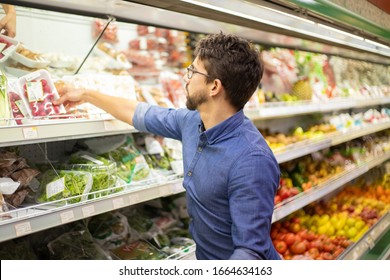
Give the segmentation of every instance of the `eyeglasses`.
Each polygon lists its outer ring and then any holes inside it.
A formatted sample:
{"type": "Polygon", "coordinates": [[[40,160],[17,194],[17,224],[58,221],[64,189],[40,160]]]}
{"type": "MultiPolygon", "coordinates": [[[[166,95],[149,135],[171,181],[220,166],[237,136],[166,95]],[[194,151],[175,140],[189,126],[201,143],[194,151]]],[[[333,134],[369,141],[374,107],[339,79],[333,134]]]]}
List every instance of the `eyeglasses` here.
{"type": "Polygon", "coordinates": [[[203,75],[207,77],[211,77],[207,74],[203,73],[196,70],[190,66],[191,67],[187,67],[187,78],[190,79],[191,79],[194,73],[197,73],[203,75]]]}

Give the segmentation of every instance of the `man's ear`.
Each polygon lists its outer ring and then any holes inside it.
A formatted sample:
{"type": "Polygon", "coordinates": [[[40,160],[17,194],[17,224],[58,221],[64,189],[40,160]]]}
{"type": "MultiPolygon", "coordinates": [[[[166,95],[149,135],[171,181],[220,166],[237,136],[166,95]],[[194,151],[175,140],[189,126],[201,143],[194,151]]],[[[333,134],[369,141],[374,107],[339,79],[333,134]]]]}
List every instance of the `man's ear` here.
{"type": "Polygon", "coordinates": [[[220,80],[218,79],[214,79],[213,82],[212,81],[210,88],[210,92],[209,94],[212,98],[212,96],[216,96],[222,92],[223,90],[223,86],[220,80]]]}

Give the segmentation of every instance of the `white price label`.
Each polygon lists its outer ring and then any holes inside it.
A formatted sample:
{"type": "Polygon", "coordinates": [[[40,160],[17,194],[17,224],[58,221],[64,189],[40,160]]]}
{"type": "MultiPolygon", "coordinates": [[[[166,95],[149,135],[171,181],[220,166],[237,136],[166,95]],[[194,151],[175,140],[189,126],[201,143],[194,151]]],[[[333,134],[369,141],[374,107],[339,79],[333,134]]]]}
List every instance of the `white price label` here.
{"type": "Polygon", "coordinates": [[[61,177],[61,178],[47,184],[46,187],[46,197],[49,198],[59,193],[60,193],[64,192],[65,188],[65,177],[61,177]]]}
{"type": "Polygon", "coordinates": [[[29,102],[38,101],[42,101],[44,93],[42,83],[40,82],[27,82],[26,84],[26,88],[29,102]]]}
{"type": "Polygon", "coordinates": [[[85,218],[93,215],[94,215],[95,211],[94,205],[89,205],[82,208],[83,217],[85,218]]]}
{"type": "Polygon", "coordinates": [[[123,207],[125,205],[124,200],[122,197],[120,198],[113,199],[112,204],[113,202],[113,208],[115,209],[123,207]]]}
{"type": "Polygon", "coordinates": [[[140,199],[139,194],[132,194],[130,195],[129,196],[129,201],[131,205],[139,203],[140,199]]]}
{"type": "Polygon", "coordinates": [[[62,224],[68,223],[74,220],[75,219],[74,214],[75,213],[71,210],[69,211],[67,211],[60,214],[60,216],[62,224]]]}
{"type": "Polygon", "coordinates": [[[30,234],[32,231],[30,222],[23,222],[25,223],[16,224],[15,226],[16,236],[21,236],[23,235],[30,234]]]}
{"type": "Polygon", "coordinates": [[[27,128],[23,128],[23,134],[25,139],[33,139],[38,138],[38,131],[37,127],[25,127],[27,128]]]}

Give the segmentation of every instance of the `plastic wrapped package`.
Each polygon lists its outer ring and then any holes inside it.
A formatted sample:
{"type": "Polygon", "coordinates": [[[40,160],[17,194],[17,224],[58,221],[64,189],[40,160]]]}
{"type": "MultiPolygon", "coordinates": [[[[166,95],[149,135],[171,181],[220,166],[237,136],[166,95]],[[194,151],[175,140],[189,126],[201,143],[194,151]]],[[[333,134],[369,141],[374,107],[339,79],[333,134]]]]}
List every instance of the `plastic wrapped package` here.
{"type": "Polygon", "coordinates": [[[115,162],[109,160],[103,157],[99,156],[86,152],[80,152],[72,155],[66,163],[60,166],[68,170],[73,170],[86,171],[92,173],[93,182],[91,192],[89,196],[90,200],[92,198],[104,196],[115,192],[123,190],[123,188],[119,189],[109,189],[115,187],[117,179],[116,175],[117,168],[115,162]],[[103,191],[107,189],[111,190],[103,191]]]}
{"type": "Polygon", "coordinates": [[[29,108],[26,106],[28,106],[25,99],[16,92],[14,91],[8,91],[8,98],[10,103],[12,115],[17,125],[22,125],[24,121],[25,123],[25,118],[30,118],[31,116],[30,111],[26,108],[29,108]]]}
{"type": "Polygon", "coordinates": [[[41,118],[50,116],[51,117],[66,113],[66,111],[63,105],[53,105],[53,101],[59,98],[58,93],[52,81],[49,73],[45,70],[40,70],[21,77],[18,80],[19,87],[23,95],[26,99],[28,103],[28,109],[33,117],[39,117],[41,118]]]}
{"type": "Polygon", "coordinates": [[[102,154],[102,156],[109,159],[117,164],[117,175],[122,179],[128,183],[132,183],[141,182],[146,179],[147,179],[150,173],[150,169],[144,157],[139,150],[134,144],[132,137],[127,137],[126,142],[122,145],[117,148],[110,151],[106,153],[102,154]]]}
{"type": "MultiPolygon", "coordinates": [[[[118,42],[118,38],[117,34],[118,32],[116,24],[114,22],[110,22],[101,38],[105,41],[112,43],[114,43],[118,42]]],[[[95,19],[94,23],[93,24],[93,38],[97,38],[104,29],[105,25],[107,24],[104,20],[100,19],[95,19]]]]}
{"type": "Polygon", "coordinates": [[[144,240],[138,240],[128,244],[124,245],[118,248],[111,250],[112,254],[117,258],[123,260],[161,260],[167,258],[167,254],[159,250],[152,245],[148,242],[144,240]]]}
{"type": "Polygon", "coordinates": [[[1,243],[0,250],[0,259],[3,260],[34,260],[38,259],[36,255],[28,241],[25,239],[22,239],[18,240],[11,240],[4,242],[1,243]]]}
{"type": "Polygon", "coordinates": [[[95,243],[91,235],[88,230],[80,230],[76,231],[71,231],[63,234],[48,243],[47,246],[50,252],[50,258],[57,260],[103,260],[112,259],[109,254],[102,249],[99,245],[95,243]]]}
{"type": "Polygon", "coordinates": [[[0,68],[0,126],[5,126],[10,124],[11,120],[11,112],[8,99],[7,92],[8,83],[7,78],[0,68]]]}
{"type": "Polygon", "coordinates": [[[88,197],[88,194],[92,187],[92,174],[88,172],[82,171],[78,171],[60,170],[56,171],[50,170],[43,173],[40,179],[41,187],[38,193],[37,202],[42,203],[52,201],[63,200],[62,203],[77,203],[81,201],[85,201],[88,197]]]}
{"type": "Polygon", "coordinates": [[[131,231],[127,219],[124,215],[119,212],[107,212],[100,215],[94,216],[88,220],[88,229],[97,243],[101,245],[105,249],[110,250],[121,246],[125,244],[130,240],[134,239],[135,233],[131,231]]]}
{"type": "MultiPolygon", "coordinates": [[[[85,88],[98,91],[111,96],[116,96],[126,98],[132,100],[136,100],[136,96],[135,87],[136,83],[132,76],[120,76],[109,74],[77,74],[79,75],[63,76],[61,81],[57,81],[56,84],[59,89],[60,96],[70,88],[85,88]]],[[[107,113],[89,103],[83,103],[72,109],[75,113],[79,112],[86,115],[90,118],[101,118],[101,114],[106,115],[107,113]]]]}
{"type": "Polygon", "coordinates": [[[167,94],[168,97],[175,106],[175,107],[180,108],[185,108],[186,106],[186,95],[185,88],[183,82],[183,78],[179,75],[171,72],[165,71],[160,74],[160,82],[162,85],[163,89],[167,94]]]}
{"type": "Polygon", "coordinates": [[[0,34],[0,63],[4,63],[16,50],[20,43],[16,40],[13,38],[0,34]]]}
{"type": "Polygon", "coordinates": [[[29,167],[26,161],[26,159],[18,156],[14,152],[2,151],[0,154],[0,177],[6,177],[10,178],[14,181],[19,183],[18,188],[11,194],[4,194],[4,198],[7,203],[17,208],[24,200],[28,194],[31,190],[29,186],[32,180],[39,174],[38,170],[29,167]]]}

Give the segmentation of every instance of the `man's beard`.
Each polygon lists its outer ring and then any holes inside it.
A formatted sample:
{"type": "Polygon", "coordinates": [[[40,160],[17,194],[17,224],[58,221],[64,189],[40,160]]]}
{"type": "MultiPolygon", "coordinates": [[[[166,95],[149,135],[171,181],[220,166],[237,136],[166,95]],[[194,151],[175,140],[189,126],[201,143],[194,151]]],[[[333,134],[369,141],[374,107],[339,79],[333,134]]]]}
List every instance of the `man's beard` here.
{"type": "Polygon", "coordinates": [[[197,109],[199,106],[207,101],[207,95],[203,92],[199,91],[194,93],[193,96],[190,96],[188,90],[188,84],[186,87],[186,92],[187,96],[186,105],[187,109],[192,110],[197,110],[197,109]]]}

